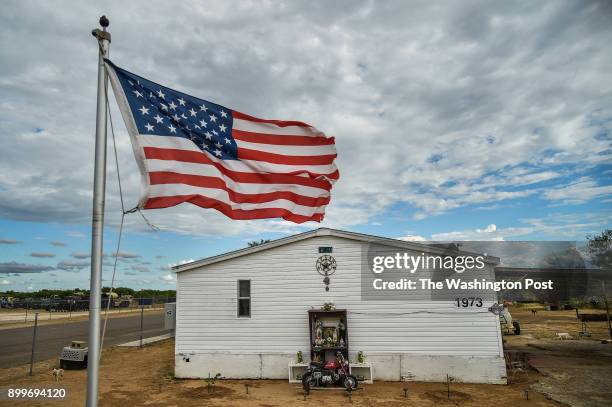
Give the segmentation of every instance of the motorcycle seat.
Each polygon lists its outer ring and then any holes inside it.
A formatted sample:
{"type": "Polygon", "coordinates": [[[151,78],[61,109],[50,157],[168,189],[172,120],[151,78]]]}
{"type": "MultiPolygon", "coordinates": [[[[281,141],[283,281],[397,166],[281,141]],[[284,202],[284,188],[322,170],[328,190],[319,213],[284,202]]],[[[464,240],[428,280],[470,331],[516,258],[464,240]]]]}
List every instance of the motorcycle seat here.
{"type": "Polygon", "coordinates": [[[326,363],[324,362],[313,362],[315,361],[311,362],[310,361],[310,365],[314,367],[323,368],[324,364],[326,363]]]}

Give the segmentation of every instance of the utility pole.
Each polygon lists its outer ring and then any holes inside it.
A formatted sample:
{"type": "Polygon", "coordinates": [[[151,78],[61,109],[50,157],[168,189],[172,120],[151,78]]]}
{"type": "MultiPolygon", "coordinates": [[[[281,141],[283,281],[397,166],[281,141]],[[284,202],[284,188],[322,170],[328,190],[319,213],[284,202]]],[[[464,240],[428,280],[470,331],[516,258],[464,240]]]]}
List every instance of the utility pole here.
{"type": "Polygon", "coordinates": [[[106,30],[109,25],[109,20],[103,15],[99,20],[102,29],[94,29],[91,34],[97,39],[99,47],[98,56],[97,106],[96,123],[95,152],[92,223],[91,268],[90,284],[89,315],[88,356],[87,394],[86,407],[96,407],[98,402],[98,396],[100,353],[100,322],[102,261],[106,174],[107,115],[107,76],[104,59],[108,56],[108,52],[111,36],[106,30]]]}

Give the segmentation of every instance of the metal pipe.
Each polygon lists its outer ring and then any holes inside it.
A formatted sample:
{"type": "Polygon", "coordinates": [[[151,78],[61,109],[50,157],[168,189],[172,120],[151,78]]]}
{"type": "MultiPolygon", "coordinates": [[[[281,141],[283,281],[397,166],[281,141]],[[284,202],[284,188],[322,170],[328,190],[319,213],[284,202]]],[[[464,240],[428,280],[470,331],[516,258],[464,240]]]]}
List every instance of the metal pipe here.
{"type": "Polygon", "coordinates": [[[33,335],[31,353],[30,364],[29,375],[32,376],[33,374],[33,367],[34,359],[35,347],[37,331],[38,315],[40,314],[36,311],[35,316],[33,331],[33,335]]]}
{"type": "Polygon", "coordinates": [[[90,282],[88,352],[87,398],[86,407],[96,407],[98,402],[100,339],[101,278],[102,270],[103,236],[106,177],[107,112],[106,105],[107,75],[104,64],[104,60],[108,55],[110,40],[110,34],[106,30],[109,24],[108,19],[104,15],[99,20],[102,30],[96,29],[91,32],[99,43],[96,128],[93,199],[92,218],[91,271],[90,282]]]}
{"type": "Polygon", "coordinates": [[[604,302],[606,310],[607,319],[608,327],[608,332],[609,340],[611,340],[612,342],[612,326],[610,312],[607,296],[605,281],[606,280],[602,280],[601,282],[603,295],[604,302]]]}
{"type": "Polygon", "coordinates": [[[143,346],[143,328],[144,310],[144,305],[141,305],[141,309],[140,328],[140,346],[138,347],[142,348],[143,346]]]}

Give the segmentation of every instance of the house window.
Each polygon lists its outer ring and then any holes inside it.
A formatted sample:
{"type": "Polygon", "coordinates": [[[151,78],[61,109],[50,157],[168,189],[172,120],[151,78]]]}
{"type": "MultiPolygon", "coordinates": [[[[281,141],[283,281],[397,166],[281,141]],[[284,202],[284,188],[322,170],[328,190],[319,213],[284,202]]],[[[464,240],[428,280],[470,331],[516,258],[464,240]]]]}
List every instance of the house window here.
{"type": "Polygon", "coordinates": [[[238,297],[237,301],[238,317],[251,317],[251,289],[250,280],[238,280],[238,297]]]}

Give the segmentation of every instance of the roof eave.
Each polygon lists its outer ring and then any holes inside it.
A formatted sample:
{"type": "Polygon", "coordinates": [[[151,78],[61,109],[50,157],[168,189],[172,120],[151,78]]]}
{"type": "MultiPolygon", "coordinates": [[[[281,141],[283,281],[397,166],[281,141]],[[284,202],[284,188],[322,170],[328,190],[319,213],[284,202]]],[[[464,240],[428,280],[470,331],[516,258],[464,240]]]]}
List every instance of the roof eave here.
{"type": "MultiPolygon", "coordinates": [[[[238,250],[209,257],[181,265],[173,266],[172,269],[175,273],[191,270],[203,266],[249,254],[251,254],[296,242],[313,237],[332,236],[354,240],[373,243],[381,243],[395,247],[417,251],[424,251],[434,254],[449,254],[448,250],[425,244],[369,235],[326,228],[320,228],[295,235],[289,236],[252,247],[243,248],[238,250]]],[[[493,256],[484,256],[484,262],[494,265],[500,264],[500,259],[493,256]]],[[[452,252],[458,255],[474,255],[480,256],[483,254],[463,251],[452,252]]]]}

